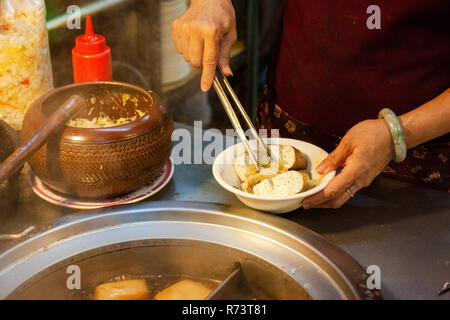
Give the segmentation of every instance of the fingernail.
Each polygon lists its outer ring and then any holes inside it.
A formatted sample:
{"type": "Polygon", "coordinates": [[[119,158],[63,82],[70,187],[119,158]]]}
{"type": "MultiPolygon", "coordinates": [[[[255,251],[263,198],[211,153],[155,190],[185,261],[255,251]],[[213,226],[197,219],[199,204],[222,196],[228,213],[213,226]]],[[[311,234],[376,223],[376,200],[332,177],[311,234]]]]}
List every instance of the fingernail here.
{"type": "Polygon", "coordinates": [[[201,84],[201,89],[203,92],[207,92],[208,90],[207,85],[203,84],[201,84]]]}
{"type": "Polygon", "coordinates": [[[226,66],[222,67],[221,66],[221,70],[224,75],[228,77],[231,76],[233,76],[233,73],[229,65],[226,66]]]}
{"type": "Polygon", "coordinates": [[[305,210],[308,210],[310,208],[310,204],[308,203],[303,203],[302,205],[305,210]]]}
{"type": "Polygon", "coordinates": [[[232,76],[234,76],[234,75],[229,65],[228,67],[227,65],[226,69],[228,74],[232,76]]]}
{"type": "Polygon", "coordinates": [[[316,171],[320,174],[321,174],[325,171],[326,167],[325,163],[322,162],[316,167],[316,171]]]}

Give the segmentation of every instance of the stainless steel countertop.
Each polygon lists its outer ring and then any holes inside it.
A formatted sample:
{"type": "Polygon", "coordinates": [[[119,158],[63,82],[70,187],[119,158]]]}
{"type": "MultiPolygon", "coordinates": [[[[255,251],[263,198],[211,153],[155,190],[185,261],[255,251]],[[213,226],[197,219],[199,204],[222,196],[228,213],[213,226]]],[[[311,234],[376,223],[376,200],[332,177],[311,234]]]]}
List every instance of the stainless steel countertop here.
{"type": "MultiPolygon", "coordinates": [[[[301,209],[281,216],[300,224],[320,234],[349,253],[365,268],[370,265],[378,265],[381,270],[381,289],[385,299],[450,299],[450,292],[440,296],[436,294],[445,281],[450,281],[450,194],[385,178],[377,178],[370,187],[359,192],[354,198],[341,208],[336,210],[316,209],[306,211],[301,209]]],[[[59,207],[46,202],[35,195],[27,183],[24,169],[16,188],[6,188],[0,185],[0,234],[11,233],[19,233],[29,226],[34,225],[41,229],[86,215],[92,212],[59,207]]],[[[211,166],[206,164],[190,165],[176,165],[173,179],[165,188],[156,195],[144,201],[152,202],[160,200],[180,200],[222,203],[240,207],[244,206],[234,195],[221,188],[212,177],[211,166]]],[[[18,243],[21,240],[5,241],[0,240],[0,252],[18,243]]],[[[184,128],[192,132],[193,127],[177,124],[175,128],[184,128]]],[[[96,214],[109,209],[95,211],[96,214]]]]}

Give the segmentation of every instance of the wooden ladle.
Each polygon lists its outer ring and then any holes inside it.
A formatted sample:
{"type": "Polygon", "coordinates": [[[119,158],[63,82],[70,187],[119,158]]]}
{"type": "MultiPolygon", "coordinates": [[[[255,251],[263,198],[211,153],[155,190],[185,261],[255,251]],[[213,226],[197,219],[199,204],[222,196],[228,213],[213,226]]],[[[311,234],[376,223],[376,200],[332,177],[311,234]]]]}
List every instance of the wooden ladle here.
{"type": "Polygon", "coordinates": [[[65,125],[66,121],[75,115],[88,104],[85,99],[78,95],[72,95],[50,116],[48,120],[30,140],[21,144],[0,166],[0,183],[12,176],[27,160],[31,156],[45,144],[50,136],[57,131],[63,126],[65,125]]]}

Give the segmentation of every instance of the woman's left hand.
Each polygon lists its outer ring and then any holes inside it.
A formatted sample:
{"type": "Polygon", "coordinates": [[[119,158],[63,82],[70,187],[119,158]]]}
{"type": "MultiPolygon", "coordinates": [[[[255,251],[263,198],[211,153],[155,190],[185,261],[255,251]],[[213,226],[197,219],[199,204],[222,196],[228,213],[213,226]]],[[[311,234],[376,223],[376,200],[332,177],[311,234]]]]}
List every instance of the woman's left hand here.
{"type": "Polygon", "coordinates": [[[369,186],[373,180],[386,166],[390,162],[394,155],[394,147],[391,135],[386,122],[382,119],[368,120],[358,123],[347,132],[336,149],[316,167],[317,172],[321,174],[325,174],[342,167],[341,172],[333,178],[324,190],[305,199],[302,204],[305,209],[314,208],[339,208],[352,197],[346,190],[347,188],[353,195],[362,188],[369,186]]]}

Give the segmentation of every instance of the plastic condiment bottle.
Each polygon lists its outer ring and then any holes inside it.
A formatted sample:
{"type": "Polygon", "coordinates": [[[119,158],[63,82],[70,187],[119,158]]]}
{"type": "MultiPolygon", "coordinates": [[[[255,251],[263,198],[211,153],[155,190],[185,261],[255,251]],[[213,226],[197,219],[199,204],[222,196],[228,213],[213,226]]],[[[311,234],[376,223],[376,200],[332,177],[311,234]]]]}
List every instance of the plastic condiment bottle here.
{"type": "Polygon", "coordinates": [[[105,37],[94,33],[91,17],[87,15],[86,20],[86,31],[84,35],[79,36],[75,39],[76,44],[72,51],[72,55],[74,78],[75,83],[93,81],[112,81],[112,75],[111,50],[106,44],[105,37]]]}

